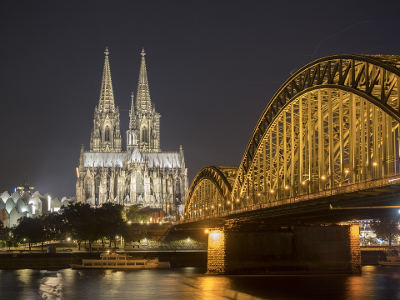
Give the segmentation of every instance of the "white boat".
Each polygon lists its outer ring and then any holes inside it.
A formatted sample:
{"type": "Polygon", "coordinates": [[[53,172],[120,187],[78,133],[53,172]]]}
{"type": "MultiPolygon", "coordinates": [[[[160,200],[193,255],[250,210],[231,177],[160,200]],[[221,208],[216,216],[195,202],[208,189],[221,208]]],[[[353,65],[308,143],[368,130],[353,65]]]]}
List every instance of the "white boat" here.
{"type": "Polygon", "coordinates": [[[400,266],[400,256],[386,256],[386,260],[384,261],[378,261],[379,265],[386,266],[400,266]]]}
{"type": "Polygon", "coordinates": [[[165,268],[170,268],[169,262],[159,262],[158,258],[150,259],[136,259],[126,254],[108,253],[109,252],[100,254],[100,259],[82,259],[82,264],[71,264],[71,268],[76,269],[116,269],[120,270],[133,269],[142,269],[165,268]]]}

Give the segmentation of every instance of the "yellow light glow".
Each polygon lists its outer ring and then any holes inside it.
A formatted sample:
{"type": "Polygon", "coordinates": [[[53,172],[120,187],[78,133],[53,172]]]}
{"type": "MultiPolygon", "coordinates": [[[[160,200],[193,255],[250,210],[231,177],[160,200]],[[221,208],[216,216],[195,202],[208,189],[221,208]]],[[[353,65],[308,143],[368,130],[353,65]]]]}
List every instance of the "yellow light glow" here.
{"type": "Polygon", "coordinates": [[[208,234],[209,233],[209,229],[205,229],[204,232],[204,233],[208,234]]]}
{"type": "Polygon", "coordinates": [[[224,242],[224,235],[223,231],[217,230],[210,230],[209,232],[209,236],[208,240],[209,248],[217,248],[221,246],[224,242]]]}
{"type": "Polygon", "coordinates": [[[306,183],[306,181],[302,181],[302,185],[305,185],[306,183]]]}
{"type": "Polygon", "coordinates": [[[345,175],[347,175],[350,171],[350,170],[346,168],[344,171],[345,175]]]}
{"type": "Polygon", "coordinates": [[[270,189],[270,193],[273,194],[274,193],[274,189],[270,189]]]}
{"type": "Polygon", "coordinates": [[[322,175],[321,178],[322,181],[326,180],[326,175],[322,175]]]}
{"type": "Polygon", "coordinates": [[[375,167],[379,165],[378,164],[377,162],[373,162],[373,166],[375,167]]]}
{"type": "Polygon", "coordinates": [[[290,186],[289,188],[289,185],[285,185],[284,189],[287,190],[289,190],[290,186]]]}

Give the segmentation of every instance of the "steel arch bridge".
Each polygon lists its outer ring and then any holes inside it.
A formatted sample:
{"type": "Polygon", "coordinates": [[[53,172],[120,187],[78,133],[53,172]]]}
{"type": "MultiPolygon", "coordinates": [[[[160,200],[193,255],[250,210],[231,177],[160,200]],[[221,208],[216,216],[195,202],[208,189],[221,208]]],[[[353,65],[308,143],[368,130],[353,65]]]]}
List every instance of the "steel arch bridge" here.
{"type": "Polygon", "coordinates": [[[319,59],[304,66],[294,74],[277,90],[259,119],[248,144],[239,167],[211,167],[202,169],[196,176],[190,187],[185,206],[185,220],[233,214],[245,210],[252,210],[323,197],[328,195],[358,191],[377,186],[390,185],[400,173],[400,134],[399,130],[400,114],[400,55],[336,55],[319,59]]]}

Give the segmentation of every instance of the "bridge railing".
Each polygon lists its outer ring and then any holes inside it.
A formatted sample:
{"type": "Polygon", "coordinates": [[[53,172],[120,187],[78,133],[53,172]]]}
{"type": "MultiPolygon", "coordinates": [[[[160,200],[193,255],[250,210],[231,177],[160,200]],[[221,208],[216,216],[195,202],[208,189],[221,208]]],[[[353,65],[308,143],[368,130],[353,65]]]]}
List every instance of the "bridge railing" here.
{"type": "Polygon", "coordinates": [[[180,223],[195,222],[211,218],[220,217],[225,217],[231,215],[262,209],[274,207],[282,205],[293,204],[309,200],[320,198],[328,197],[340,194],[351,193],[361,191],[363,191],[374,188],[387,186],[396,184],[400,184],[400,175],[396,175],[380,179],[368,181],[352,184],[348,184],[329,190],[292,197],[287,198],[278,200],[273,202],[261,203],[252,204],[245,207],[240,208],[231,210],[226,210],[205,215],[198,216],[190,218],[186,218],[178,222],[180,223]]]}

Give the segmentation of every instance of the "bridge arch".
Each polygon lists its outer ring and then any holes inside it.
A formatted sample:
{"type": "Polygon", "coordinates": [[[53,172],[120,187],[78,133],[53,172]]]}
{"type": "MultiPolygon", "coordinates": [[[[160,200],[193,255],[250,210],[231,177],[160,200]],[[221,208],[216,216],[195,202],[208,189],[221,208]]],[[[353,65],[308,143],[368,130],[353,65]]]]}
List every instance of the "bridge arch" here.
{"type": "MultiPolygon", "coordinates": [[[[303,67],[294,74],[280,87],[271,100],[260,118],[244,153],[233,188],[233,197],[240,199],[246,194],[245,199],[252,197],[254,203],[254,195],[263,194],[264,199],[267,193],[272,194],[276,192],[274,186],[271,182],[267,183],[262,188],[260,184],[247,188],[248,192],[244,192],[244,186],[255,179],[251,176],[262,158],[255,156],[262,151],[273,151],[277,149],[266,149],[268,132],[278,123],[285,123],[282,115],[286,113],[285,120],[290,122],[302,117],[300,121],[307,123],[307,117],[311,116],[312,121],[319,119],[320,136],[334,135],[334,121],[339,119],[342,133],[344,124],[340,121],[341,117],[348,121],[348,115],[351,109],[353,118],[352,124],[361,124],[360,117],[362,112],[364,116],[364,121],[379,117],[381,122],[370,124],[369,128],[375,125],[382,127],[384,122],[388,128],[390,123],[397,137],[400,118],[399,96],[400,84],[400,56],[393,56],[337,55],[319,59],[303,67]],[[324,119],[322,109],[333,109],[330,113],[335,114],[335,105],[332,106],[331,96],[338,98],[339,117],[324,119]],[[294,104],[303,98],[302,103],[307,112],[301,110],[294,104]],[[332,118],[331,132],[324,126],[332,118]],[[345,103],[345,111],[340,103],[345,103]],[[327,100],[324,94],[329,93],[327,100]],[[312,103],[311,98],[315,99],[312,103]]],[[[332,177],[323,170],[319,171],[319,177],[332,182],[334,167],[333,159],[330,160],[332,177]]],[[[283,138],[288,138],[287,133],[277,137],[283,143],[277,148],[280,153],[284,147],[291,147],[289,139],[283,142],[283,138]]],[[[283,189],[292,190],[291,196],[296,196],[293,190],[293,178],[291,178],[291,185],[285,182],[279,186],[277,190],[283,189]]],[[[302,135],[316,129],[315,122],[309,122],[303,130],[302,135]]],[[[315,152],[303,153],[302,157],[312,159],[323,156],[320,149],[319,156],[315,152]]],[[[312,142],[318,142],[318,132],[307,141],[312,142]]],[[[391,155],[392,163],[398,165],[398,155],[391,155]]],[[[353,171],[349,168],[342,167],[348,176],[353,171]]],[[[308,173],[309,177],[304,185],[308,186],[313,174],[308,173]]],[[[361,128],[346,128],[347,131],[362,129],[361,128]]],[[[398,148],[398,142],[393,141],[392,146],[398,148]]],[[[294,134],[301,134],[297,131],[302,128],[295,128],[294,134]]],[[[308,187],[307,193],[316,192],[308,187]]],[[[300,184],[304,182],[304,179],[297,179],[300,184]]],[[[387,133],[382,136],[388,141],[387,133]]],[[[257,167],[265,169],[262,163],[257,167]]],[[[295,154],[296,149],[292,150],[290,154],[295,154]]],[[[352,146],[359,145],[353,141],[352,146]]],[[[281,160],[289,158],[280,157],[281,160]]],[[[266,154],[263,159],[268,159],[266,154]]],[[[280,197],[276,194],[273,198],[280,197]]],[[[344,146],[340,144],[342,151],[344,146]]],[[[273,139],[275,134],[271,133],[273,139]]],[[[294,146],[297,141],[293,141],[294,146]]],[[[330,150],[333,155],[334,150],[330,150]]],[[[376,154],[374,159],[378,159],[376,154]]]]}
{"type": "Polygon", "coordinates": [[[194,218],[202,216],[207,216],[220,214],[230,207],[230,200],[232,192],[232,184],[236,176],[237,167],[225,166],[209,166],[211,167],[206,167],[200,170],[195,177],[188,191],[185,204],[185,218],[194,218]]]}
{"type": "Polygon", "coordinates": [[[368,187],[380,180],[389,180],[390,176],[400,175],[400,133],[399,129],[400,117],[400,56],[390,55],[336,55],[319,59],[304,66],[291,76],[276,92],[263,112],[253,132],[231,186],[231,196],[225,196],[225,201],[231,201],[231,211],[263,205],[278,205],[311,197],[338,193],[364,185],[368,187]]]}

